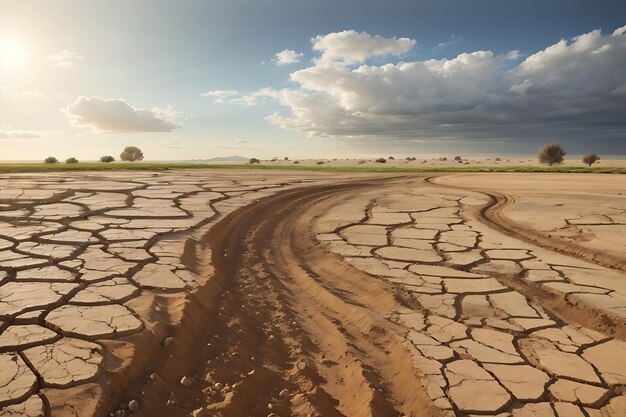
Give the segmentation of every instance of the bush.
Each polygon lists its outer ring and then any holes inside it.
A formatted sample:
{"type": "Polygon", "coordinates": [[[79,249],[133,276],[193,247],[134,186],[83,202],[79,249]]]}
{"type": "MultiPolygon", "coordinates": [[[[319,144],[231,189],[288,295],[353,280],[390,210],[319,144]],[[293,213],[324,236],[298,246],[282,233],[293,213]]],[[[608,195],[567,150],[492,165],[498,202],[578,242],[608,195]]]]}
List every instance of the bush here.
{"type": "Polygon", "coordinates": [[[288,157],[284,157],[284,160],[287,161],[290,159],[288,157]]]}
{"type": "Polygon", "coordinates": [[[391,160],[395,160],[396,159],[392,156],[388,156],[390,157],[387,159],[391,160]]]}
{"type": "Polygon", "coordinates": [[[361,160],[359,161],[358,162],[359,165],[365,164],[366,161],[362,160],[361,160]]]}
{"type": "Polygon", "coordinates": [[[462,160],[461,156],[455,156],[454,159],[455,161],[459,161],[459,162],[462,160]]]}
{"type": "Polygon", "coordinates": [[[43,161],[46,163],[57,163],[58,161],[57,157],[49,156],[43,161]]]}
{"type": "Polygon", "coordinates": [[[316,163],[317,165],[321,165],[325,163],[324,161],[317,161],[316,163]]]}
{"type": "Polygon", "coordinates": [[[297,160],[292,162],[294,163],[292,164],[299,164],[301,163],[297,160]]]}
{"type": "Polygon", "coordinates": [[[144,156],[142,151],[137,147],[133,146],[129,146],[125,148],[124,149],[120,155],[120,159],[123,161],[133,162],[135,161],[139,161],[143,160],[144,156]]]}
{"type": "Polygon", "coordinates": [[[260,160],[256,158],[250,158],[248,162],[248,164],[259,164],[260,162],[260,160]]]}
{"type": "Polygon", "coordinates": [[[105,155],[100,157],[100,162],[107,163],[114,162],[115,160],[115,158],[113,156],[109,155],[105,155]]]}
{"type": "Polygon", "coordinates": [[[550,166],[563,162],[566,153],[563,149],[559,144],[554,143],[552,144],[547,144],[539,151],[538,156],[540,163],[546,163],[550,166]]]}
{"type": "Polygon", "coordinates": [[[74,157],[69,157],[71,158],[67,158],[65,162],[68,164],[74,164],[80,162],[74,157]]]}
{"type": "Polygon", "coordinates": [[[386,163],[386,160],[383,158],[377,158],[375,162],[378,163],[386,163]]]}
{"type": "Polygon", "coordinates": [[[597,154],[588,154],[583,156],[582,161],[590,167],[596,162],[601,159],[600,158],[597,154]]]}

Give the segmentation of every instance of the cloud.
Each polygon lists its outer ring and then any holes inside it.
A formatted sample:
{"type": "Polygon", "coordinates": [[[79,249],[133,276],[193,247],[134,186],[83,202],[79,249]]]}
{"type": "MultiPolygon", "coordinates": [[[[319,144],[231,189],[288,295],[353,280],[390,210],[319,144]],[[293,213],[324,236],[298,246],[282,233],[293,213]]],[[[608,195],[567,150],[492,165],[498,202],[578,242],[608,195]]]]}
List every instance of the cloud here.
{"type": "Polygon", "coordinates": [[[234,140],[236,141],[234,142],[242,144],[247,144],[248,142],[248,141],[238,138],[234,140]]]}
{"type": "Polygon", "coordinates": [[[609,35],[597,30],[558,42],[523,59],[517,50],[498,55],[490,51],[477,51],[462,53],[453,58],[403,62],[391,62],[378,65],[364,64],[370,57],[405,54],[416,42],[406,38],[385,38],[349,31],[319,36],[313,39],[313,49],[321,53],[310,66],[293,72],[289,77],[296,87],[278,90],[267,88],[240,96],[266,100],[276,100],[287,109],[267,116],[268,121],[284,128],[306,133],[311,136],[415,139],[424,137],[445,139],[526,137],[530,135],[556,137],[580,136],[622,138],[626,125],[626,54],[626,25],[609,35]]]}
{"type": "Polygon", "coordinates": [[[321,52],[320,62],[342,61],[348,63],[361,63],[369,58],[390,55],[398,56],[406,53],[416,45],[416,41],[408,38],[384,38],[380,36],[372,36],[365,32],[357,32],[353,30],[337,32],[324,35],[320,35],[312,39],[313,50],[321,52]]]}
{"type": "Polygon", "coordinates": [[[174,121],[179,114],[170,105],[166,108],[141,109],[129,105],[122,99],[110,99],[95,97],[79,97],[74,103],[60,110],[69,118],[72,125],[80,127],[91,127],[94,131],[105,132],[170,132],[180,127],[174,121]]]}
{"type": "Polygon", "coordinates": [[[22,130],[17,130],[13,129],[9,126],[4,125],[0,127],[0,139],[26,139],[39,138],[43,134],[45,134],[49,132],[42,132],[22,130]]]}
{"type": "Polygon", "coordinates": [[[231,98],[239,95],[240,93],[234,90],[212,90],[201,94],[202,97],[210,97],[214,98],[213,102],[219,104],[223,104],[228,102],[231,98]]]}
{"type": "Polygon", "coordinates": [[[453,34],[451,34],[448,40],[443,42],[438,43],[438,45],[433,49],[436,50],[442,50],[453,44],[454,44],[459,41],[458,37],[453,34]]]}
{"type": "Polygon", "coordinates": [[[79,53],[67,50],[62,50],[61,52],[54,54],[49,55],[49,59],[55,66],[62,67],[68,67],[72,66],[83,59],[83,56],[79,53]]]}
{"type": "Polygon", "coordinates": [[[275,54],[275,59],[272,60],[278,65],[285,65],[292,64],[300,62],[299,58],[304,54],[300,53],[287,49],[282,51],[275,54]]]}

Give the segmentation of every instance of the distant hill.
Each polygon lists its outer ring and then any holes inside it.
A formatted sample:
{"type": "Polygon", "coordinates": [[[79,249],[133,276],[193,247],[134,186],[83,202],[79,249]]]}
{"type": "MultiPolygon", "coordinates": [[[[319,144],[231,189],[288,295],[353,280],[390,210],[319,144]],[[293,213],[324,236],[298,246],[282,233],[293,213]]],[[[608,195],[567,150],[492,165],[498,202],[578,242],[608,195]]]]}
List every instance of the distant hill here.
{"type": "Polygon", "coordinates": [[[190,161],[190,162],[199,163],[197,162],[205,163],[228,162],[234,162],[247,161],[250,159],[249,158],[237,155],[231,155],[233,156],[216,157],[208,159],[195,159],[190,161]]]}

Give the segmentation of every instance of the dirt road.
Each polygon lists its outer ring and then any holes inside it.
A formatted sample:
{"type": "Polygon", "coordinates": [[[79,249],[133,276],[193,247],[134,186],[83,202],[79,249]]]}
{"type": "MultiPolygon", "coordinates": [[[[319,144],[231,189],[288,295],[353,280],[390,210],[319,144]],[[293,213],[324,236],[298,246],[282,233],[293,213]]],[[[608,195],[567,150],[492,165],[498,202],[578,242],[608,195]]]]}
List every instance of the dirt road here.
{"type": "MultiPolygon", "coordinates": [[[[608,345],[602,352],[612,358],[624,351],[624,318],[597,305],[560,297],[555,288],[542,288],[560,279],[528,280],[529,263],[541,261],[529,249],[524,256],[511,252],[508,260],[486,254],[490,251],[524,251],[504,243],[504,249],[480,248],[488,233],[480,231],[478,240],[461,249],[443,248],[440,226],[424,218],[428,226],[416,230],[419,218],[411,217],[389,220],[389,214],[434,213],[441,206],[419,208],[417,199],[401,209],[392,207],[406,188],[421,189],[432,204],[432,192],[449,193],[450,189],[410,177],[289,190],[237,210],[212,228],[202,245],[210,247],[213,283],[197,294],[178,329],[168,356],[141,389],[145,392],[140,416],[186,416],[195,410],[198,415],[246,416],[427,416],[476,414],[582,416],[602,415],[618,417],[624,402],[620,396],[626,377],[619,365],[614,379],[594,361],[593,348],[608,345]],[[405,241],[394,232],[398,227],[405,230],[437,231],[427,241],[442,258],[425,264],[439,266],[443,291],[420,291],[414,277],[428,278],[429,271],[409,271],[425,257],[405,252],[421,240],[405,241]],[[352,248],[347,251],[327,246],[331,230],[352,248]],[[469,262],[454,261],[448,254],[478,254],[482,255],[469,262]],[[370,228],[384,228],[384,239],[374,244],[367,241],[378,233],[370,228]],[[432,302],[439,292],[447,300],[443,309],[432,302]],[[387,198],[382,220],[376,218],[381,198],[387,198]],[[362,264],[366,261],[383,260],[387,273],[380,272],[382,264],[362,264]],[[383,255],[380,248],[399,249],[398,253],[383,255]],[[367,228],[362,235],[347,233],[357,227],[367,228]],[[445,282],[463,282],[462,289],[457,290],[445,282]],[[485,288],[464,285],[471,281],[487,284],[485,288]],[[327,231],[320,225],[330,218],[333,226],[327,231]],[[586,398],[575,397],[578,390],[589,391],[586,398]],[[528,262],[513,273],[512,265],[528,262]],[[363,205],[362,217],[353,207],[363,205]],[[184,375],[191,384],[180,384],[184,375]],[[576,373],[577,366],[589,373],[576,373]]],[[[501,223],[503,214],[492,216],[493,200],[485,199],[439,215],[464,215],[485,216],[489,224],[507,230],[507,240],[516,238],[509,221],[501,223]]],[[[546,238],[531,240],[525,235],[518,237],[553,250],[564,243],[546,238]]],[[[457,243],[468,235],[469,227],[449,229],[457,243]]],[[[457,202],[469,197],[454,196],[448,202],[457,202]]],[[[538,271],[554,273],[554,269],[541,267],[538,271]]],[[[451,223],[465,226],[471,219],[451,223]]]]}

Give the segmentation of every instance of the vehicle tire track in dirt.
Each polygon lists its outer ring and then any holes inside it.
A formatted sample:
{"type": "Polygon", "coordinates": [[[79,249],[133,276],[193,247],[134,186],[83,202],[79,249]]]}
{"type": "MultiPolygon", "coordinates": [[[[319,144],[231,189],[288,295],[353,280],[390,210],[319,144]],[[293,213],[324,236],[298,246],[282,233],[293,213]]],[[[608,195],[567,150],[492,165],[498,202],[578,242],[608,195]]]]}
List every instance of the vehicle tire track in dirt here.
{"type": "Polygon", "coordinates": [[[491,190],[481,188],[454,186],[435,181],[443,176],[431,176],[425,180],[433,186],[452,189],[472,191],[486,195],[490,198],[490,202],[481,208],[476,218],[489,226],[510,236],[546,249],[571,256],[609,268],[626,271],[626,262],[623,257],[619,257],[572,242],[559,239],[525,226],[509,218],[504,212],[506,208],[515,204],[515,197],[491,190]]]}
{"type": "MultiPolygon", "coordinates": [[[[480,188],[472,188],[456,186],[434,182],[442,176],[432,176],[425,179],[427,183],[436,187],[477,192],[487,196],[491,199],[486,205],[467,208],[467,215],[506,235],[551,251],[557,252],[606,267],[617,269],[621,271],[626,270],[626,265],[620,264],[620,259],[611,256],[602,254],[597,251],[588,256],[586,252],[591,250],[573,243],[562,241],[545,235],[523,226],[507,217],[503,212],[505,208],[513,204],[515,199],[504,194],[480,188]]],[[[563,322],[579,324],[607,334],[620,340],[626,340],[626,320],[620,317],[587,304],[578,302],[572,303],[568,298],[546,290],[541,284],[521,279],[519,275],[513,276],[509,274],[492,271],[492,275],[503,285],[518,292],[559,317],[563,322]]]]}
{"type": "Polygon", "coordinates": [[[289,416],[439,416],[440,410],[431,405],[413,366],[410,353],[403,343],[405,330],[388,318],[402,306],[393,286],[354,268],[327,252],[315,238],[310,220],[341,200],[343,193],[372,185],[362,181],[348,184],[302,188],[281,193],[237,210],[213,227],[203,243],[211,249],[214,273],[208,284],[190,303],[174,336],[175,341],[161,362],[154,365],[156,376],[146,381],[142,388],[144,405],[137,415],[144,416],[187,416],[204,406],[208,415],[231,416],[289,416]],[[186,387],[178,382],[186,375],[192,383],[186,387]]]}

